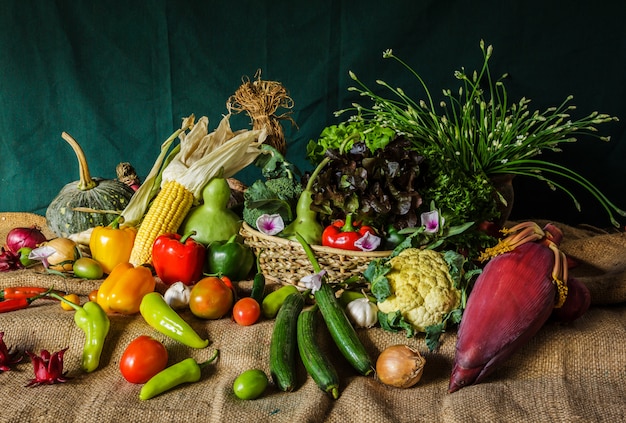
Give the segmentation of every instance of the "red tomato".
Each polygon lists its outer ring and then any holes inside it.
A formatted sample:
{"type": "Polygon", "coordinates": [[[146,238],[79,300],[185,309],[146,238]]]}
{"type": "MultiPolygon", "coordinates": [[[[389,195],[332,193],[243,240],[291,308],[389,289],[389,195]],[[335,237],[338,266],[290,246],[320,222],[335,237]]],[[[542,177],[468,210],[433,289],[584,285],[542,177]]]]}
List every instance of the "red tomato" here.
{"type": "Polygon", "coordinates": [[[232,289],[220,278],[216,276],[208,276],[197,282],[191,289],[189,305],[190,311],[197,317],[205,319],[219,319],[228,313],[232,308],[234,301],[234,294],[232,289]]]}
{"type": "Polygon", "coordinates": [[[159,341],[147,335],[142,335],[131,341],[124,351],[120,360],[120,370],[124,378],[130,383],[141,384],[147,382],[150,378],[158,373],[167,366],[168,358],[168,352],[164,345],[159,341]]]}
{"type": "Polygon", "coordinates": [[[234,304],[233,311],[233,318],[235,322],[241,325],[246,326],[252,325],[258,321],[261,313],[261,308],[257,301],[250,297],[243,297],[234,304]]]}

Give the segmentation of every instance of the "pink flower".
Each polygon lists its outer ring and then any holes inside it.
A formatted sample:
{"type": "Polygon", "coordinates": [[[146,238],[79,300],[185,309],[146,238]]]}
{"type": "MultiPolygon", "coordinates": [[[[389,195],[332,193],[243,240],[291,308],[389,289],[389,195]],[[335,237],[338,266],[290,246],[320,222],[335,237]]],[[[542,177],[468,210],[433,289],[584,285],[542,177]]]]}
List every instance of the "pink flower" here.
{"type": "Polygon", "coordinates": [[[267,235],[273,236],[281,232],[285,228],[284,222],[280,214],[263,214],[256,219],[256,225],[259,231],[267,235]]]}
{"type": "Polygon", "coordinates": [[[26,352],[31,359],[33,365],[35,377],[25,386],[36,386],[42,384],[49,384],[62,383],[67,381],[71,378],[65,376],[63,369],[63,355],[68,348],[66,348],[52,354],[51,354],[46,350],[41,350],[41,357],[29,351],[26,352]]]}
{"type": "Polygon", "coordinates": [[[11,370],[9,366],[17,363],[21,361],[23,357],[19,356],[17,352],[12,353],[3,340],[4,332],[0,332],[0,371],[7,371],[11,370]]]}
{"type": "Polygon", "coordinates": [[[311,292],[314,293],[321,288],[322,279],[327,272],[323,270],[318,273],[313,274],[305,276],[300,279],[300,286],[301,286],[307,289],[311,289],[311,292]]]}
{"type": "Polygon", "coordinates": [[[372,234],[368,230],[364,235],[355,242],[354,245],[363,251],[369,252],[375,250],[379,247],[381,242],[381,238],[377,236],[372,234]]]}
{"type": "Polygon", "coordinates": [[[421,214],[421,223],[424,228],[426,233],[436,233],[439,231],[440,225],[442,226],[444,224],[445,220],[442,215],[441,218],[437,210],[433,210],[429,212],[425,212],[421,214]]]}

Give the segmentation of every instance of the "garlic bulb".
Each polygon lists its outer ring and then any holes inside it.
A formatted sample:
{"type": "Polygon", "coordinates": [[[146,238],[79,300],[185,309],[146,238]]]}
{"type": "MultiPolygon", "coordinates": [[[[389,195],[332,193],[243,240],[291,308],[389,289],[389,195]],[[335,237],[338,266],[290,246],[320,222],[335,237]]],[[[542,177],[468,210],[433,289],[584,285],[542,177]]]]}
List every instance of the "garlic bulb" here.
{"type": "Polygon", "coordinates": [[[372,302],[367,298],[358,298],[348,303],[346,307],[346,314],[355,326],[361,328],[369,328],[374,326],[378,321],[378,315],[377,317],[378,308],[376,304],[372,302]]]}
{"type": "Polygon", "coordinates": [[[190,296],[191,288],[183,283],[181,282],[175,282],[168,288],[164,294],[164,298],[166,303],[174,309],[182,309],[188,306],[190,300],[190,296]]]}

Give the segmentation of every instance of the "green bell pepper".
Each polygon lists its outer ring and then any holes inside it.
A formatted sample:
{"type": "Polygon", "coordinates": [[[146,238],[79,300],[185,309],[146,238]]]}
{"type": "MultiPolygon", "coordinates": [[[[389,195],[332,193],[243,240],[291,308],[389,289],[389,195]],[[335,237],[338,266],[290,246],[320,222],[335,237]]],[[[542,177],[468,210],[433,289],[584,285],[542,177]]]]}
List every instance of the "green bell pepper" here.
{"type": "Polygon", "coordinates": [[[208,273],[224,275],[228,277],[233,281],[238,281],[242,280],[248,276],[255,262],[255,257],[250,247],[242,243],[237,240],[237,235],[233,235],[226,242],[220,241],[213,242],[208,246],[207,259],[208,273]]]}
{"type": "Polygon", "coordinates": [[[383,250],[392,250],[405,240],[406,236],[400,233],[393,225],[389,225],[387,229],[386,235],[383,241],[383,250]]]}

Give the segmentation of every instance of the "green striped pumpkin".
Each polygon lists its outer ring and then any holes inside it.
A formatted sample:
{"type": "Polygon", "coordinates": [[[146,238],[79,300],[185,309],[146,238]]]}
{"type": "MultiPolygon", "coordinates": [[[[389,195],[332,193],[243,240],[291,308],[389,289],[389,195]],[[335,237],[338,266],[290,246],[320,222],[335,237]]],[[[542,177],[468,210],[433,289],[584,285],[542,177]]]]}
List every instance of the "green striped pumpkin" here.
{"type": "Polygon", "coordinates": [[[83,150],[77,142],[68,134],[64,132],[62,136],[70,145],[73,149],[79,162],[80,180],[65,185],[49,205],[46,211],[47,226],[59,237],[66,237],[71,234],[80,232],[96,226],[105,226],[111,223],[127,205],[134,192],[129,186],[117,180],[111,179],[91,178],[83,150]]]}

